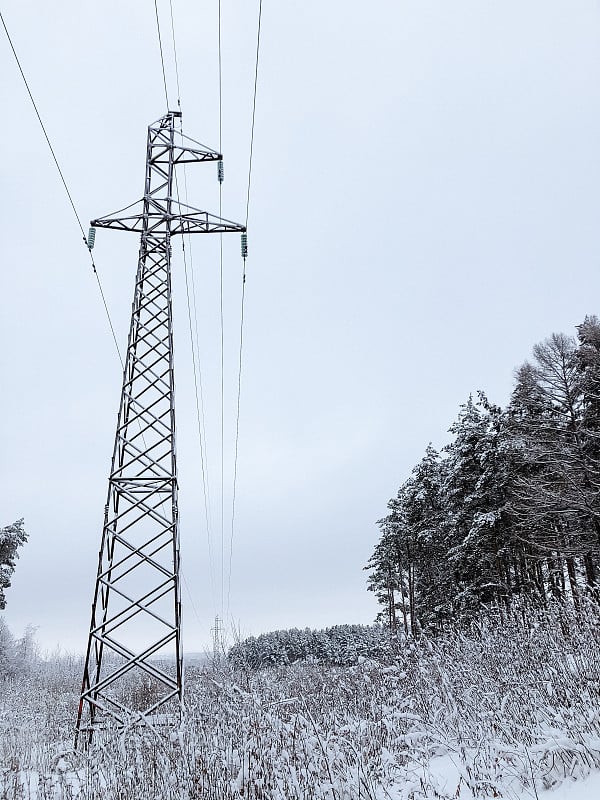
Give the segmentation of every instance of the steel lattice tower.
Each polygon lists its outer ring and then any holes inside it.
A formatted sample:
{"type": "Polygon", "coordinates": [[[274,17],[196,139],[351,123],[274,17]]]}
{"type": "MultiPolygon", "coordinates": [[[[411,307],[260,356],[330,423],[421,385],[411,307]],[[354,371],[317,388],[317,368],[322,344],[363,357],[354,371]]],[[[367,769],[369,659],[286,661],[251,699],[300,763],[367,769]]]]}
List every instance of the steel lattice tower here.
{"type": "Polygon", "coordinates": [[[171,254],[171,237],[182,234],[245,231],[245,227],[179,202],[173,195],[176,165],[221,160],[222,155],[186,137],[174,127],[181,112],[169,112],[148,128],[144,198],[118,213],[91,221],[91,226],[141,233],[140,248],[117,426],[109,482],[81,694],[77,718],[76,745],[82,734],[89,743],[94,731],[112,722],[122,729],[140,723],[179,722],[183,693],[177,480],[175,429],[171,254]]]}

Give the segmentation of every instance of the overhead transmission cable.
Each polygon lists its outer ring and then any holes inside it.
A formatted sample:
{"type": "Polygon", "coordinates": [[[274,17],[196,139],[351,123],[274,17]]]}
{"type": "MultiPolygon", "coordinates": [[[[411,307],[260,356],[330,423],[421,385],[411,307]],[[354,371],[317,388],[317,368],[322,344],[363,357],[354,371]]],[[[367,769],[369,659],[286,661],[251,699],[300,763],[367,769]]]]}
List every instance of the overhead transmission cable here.
{"type": "MultiPolygon", "coordinates": [[[[197,415],[202,454],[202,439],[204,444],[203,468],[206,443],[201,374],[196,358],[196,350],[199,358],[197,312],[191,245],[190,250],[190,277],[188,281],[187,259],[184,241],[182,236],[190,334],[193,354],[197,415]],[[189,288],[190,282],[192,287],[193,309],[196,332],[196,345],[192,331],[192,317],[189,288]]],[[[233,546],[235,527],[235,511],[239,446],[239,429],[241,394],[241,381],[243,358],[243,338],[246,272],[246,253],[243,252],[242,287],[240,315],[240,327],[236,411],[235,442],[231,524],[227,586],[227,606],[229,614],[233,546]]],[[[220,427],[221,449],[220,455],[221,489],[221,603],[222,617],[224,612],[225,582],[224,511],[224,329],[223,306],[223,255],[222,234],[220,234],[219,260],[220,268],[221,404],[221,423],[220,427]]],[[[262,0],[259,0],[256,53],[254,79],[247,194],[246,199],[246,229],[248,225],[250,201],[259,61],[262,13],[262,0]]],[[[219,151],[222,152],[222,69],[221,0],[218,0],[218,83],[219,105],[219,151]]],[[[181,107],[179,75],[172,0],[169,0],[172,37],[178,96],[178,107],[181,107]]],[[[168,93],[157,0],[155,0],[155,11],[165,95],[168,110],[168,93]]],[[[209,560],[211,560],[209,509],[210,504],[208,474],[203,470],[203,484],[206,488],[205,503],[209,541],[209,560]]],[[[219,215],[222,215],[222,163],[219,168],[219,215]]],[[[187,203],[187,181],[184,167],[184,187],[187,203]]],[[[179,189],[176,177],[176,187],[179,203],[179,189]]],[[[206,458],[206,471],[209,464],[206,458]]]]}
{"type": "MultiPolygon", "coordinates": [[[[211,532],[210,509],[210,485],[208,471],[208,460],[202,376],[198,335],[198,323],[193,264],[193,250],[191,244],[191,235],[187,234],[190,257],[189,269],[184,234],[181,238],[184,269],[188,323],[192,356],[196,417],[200,453],[205,522],[207,535],[208,567],[213,604],[216,608],[216,600],[211,532]]],[[[181,92],[173,7],[173,0],[169,0],[172,45],[175,69],[178,108],[181,109],[181,92]]],[[[188,204],[187,178],[186,165],[183,165],[185,199],[188,204]]],[[[178,179],[176,170],[175,175],[175,184],[178,204],[180,204],[180,195],[178,179]]],[[[196,617],[200,621],[186,580],[186,586],[196,617]]],[[[164,71],[164,61],[161,49],[161,61],[164,71]]],[[[181,121],[181,133],[183,136],[183,126],[181,121]]]]}
{"type": "MultiPolygon", "coordinates": [[[[220,435],[221,442],[220,457],[220,533],[221,555],[221,615],[223,619],[224,611],[225,577],[224,495],[224,327],[223,304],[223,234],[222,231],[219,235],[219,272],[220,282],[219,286],[220,308],[220,417],[221,424],[220,435]]],[[[222,153],[222,27],[221,0],[218,0],[218,93],[219,153],[222,153]]],[[[218,175],[219,181],[219,217],[222,216],[223,169],[221,164],[218,175]]]]}
{"type": "Polygon", "coordinates": [[[257,90],[261,31],[262,5],[262,0],[259,0],[259,8],[257,30],[257,41],[255,63],[252,114],[251,126],[250,149],[248,175],[247,195],[246,204],[246,216],[245,221],[246,227],[248,226],[250,199],[253,155],[255,123],[257,90]]]}
{"type": "MultiPolygon", "coordinates": [[[[210,516],[210,492],[209,488],[204,415],[204,409],[201,372],[199,361],[199,354],[195,345],[192,326],[192,305],[190,301],[189,280],[189,275],[184,237],[182,235],[182,248],[184,263],[184,270],[187,304],[189,330],[192,353],[193,371],[197,428],[200,445],[202,482],[204,499],[205,519],[207,534],[207,540],[210,582],[214,605],[215,601],[215,591],[214,578],[212,566],[213,562],[210,516]]],[[[178,197],[179,192],[177,188],[178,197]]]]}
{"type": "Polygon", "coordinates": [[[179,73],[177,53],[174,22],[173,5],[172,0],[169,0],[170,8],[170,17],[171,25],[172,41],[174,56],[174,62],[176,79],[177,93],[177,100],[178,108],[181,109],[181,98],[179,73]]]}
{"type": "MultiPolygon", "coordinates": [[[[227,601],[228,615],[230,604],[233,548],[235,529],[236,496],[239,447],[239,432],[242,369],[243,361],[245,288],[246,282],[246,255],[243,251],[242,287],[241,300],[238,372],[234,461],[232,506],[230,536],[227,601]]],[[[261,33],[262,11],[262,0],[259,0],[254,78],[249,160],[246,205],[245,226],[248,230],[251,188],[256,109],[261,33]]]]}
{"type": "MultiPolygon", "coordinates": [[[[191,237],[188,232],[189,268],[185,242],[186,234],[181,237],[186,294],[186,300],[192,359],[197,429],[200,452],[205,521],[207,536],[208,567],[213,605],[216,609],[215,580],[213,570],[213,555],[210,514],[210,486],[208,470],[208,459],[202,375],[198,334],[198,322],[193,263],[193,250],[191,244],[191,237]]],[[[174,19],[173,1],[169,0],[171,32],[177,91],[177,107],[181,110],[181,93],[174,19]]],[[[185,202],[188,203],[187,176],[186,166],[183,163],[184,185],[185,202]]],[[[175,184],[178,204],[180,204],[180,195],[178,179],[176,170],[175,175],[175,184]]],[[[196,611],[190,591],[186,581],[186,586],[197,620],[201,621],[196,611]]],[[[181,122],[181,134],[183,134],[183,127],[181,122]]]]}
{"type": "Polygon", "coordinates": [[[164,89],[167,111],[169,111],[169,102],[165,67],[161,32],[157,0],[154,0],[156,22],[162,69],[162,73],[164,89]]]}
{"type": "MultiPolygon", "coordinates": [[[[93,254],[87,238],[77,209],[57,157],[26,78],[2,14],[0,10],[0,17],[13,54],[45,138],[77,222],[89,255],[99,291],[119,360],[124,370],[124,363],[108,306],[93,254]]],[[[183,576],[186,587],[196,616],[198,616],[187,582],[183,576]]],[[[164,75],[164,63],[163,65],[163,77],[164,75]]],[[[142,439],[145,439],[142,432],[142,439]]]]}
{"type": "Polygon", "coordinates": [[[84,243],[90,258],[92,267],[94,273],[113,340],[122,366],[124,364],[112,320],[102,285],[92,252],[70,190],[43,121],[20,62],[18,56],[1,11],[0,17],[10,46],[34,110],[40,125],[67,196],[83,238],[84,243]]]}
{"type": "MultiPolygon", "coordinates": [[[[101,299],[121,366],[124,368],[124,363],[109,309],[96,263],[72,195],[36,103],[1,11],[0,18],[8,41],[32,105],[45,138],[53,160],[76,220],[89,256],[94,275],[96,279],[101,299]]],[[[161,57],[165,95],[168,111],[168,97],[161,38],[158,11],[155,0],[155,7],[161,57]]],[[[199,619],[187,581],[183,576],[194,612],[199,619]]],[[[179,79],[177,62],[175,53],[178,94],[178,105],[180,105],[179,90],[179,79]]],[[[172,19],[172,0],[171,1],[171,21],[172,19]]]]}

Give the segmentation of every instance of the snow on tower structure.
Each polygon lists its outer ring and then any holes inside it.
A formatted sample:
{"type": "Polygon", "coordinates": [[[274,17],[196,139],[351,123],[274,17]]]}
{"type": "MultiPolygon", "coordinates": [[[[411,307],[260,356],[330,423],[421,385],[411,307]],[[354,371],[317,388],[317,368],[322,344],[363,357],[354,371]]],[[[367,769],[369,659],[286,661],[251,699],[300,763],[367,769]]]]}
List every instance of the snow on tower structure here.
{"type": "Polygon", "coordinates": [[[104,519],[77,723],[75,744],[91,741],[94,731],[112,724],[122,728],[138,724],[177,723],[181,717],[183,692],[176,449],[171,272],[171,238],[181,234],[244,232],[246,227],[179,202],[173,195],[176,165],[221,160],[222,155],[190,139],[174,128],[181,112],[169,112],[148,127],[144,198],[119,212],[92,221],[91,226],[140,233],[140,248],[119,410],[104,519]]]}

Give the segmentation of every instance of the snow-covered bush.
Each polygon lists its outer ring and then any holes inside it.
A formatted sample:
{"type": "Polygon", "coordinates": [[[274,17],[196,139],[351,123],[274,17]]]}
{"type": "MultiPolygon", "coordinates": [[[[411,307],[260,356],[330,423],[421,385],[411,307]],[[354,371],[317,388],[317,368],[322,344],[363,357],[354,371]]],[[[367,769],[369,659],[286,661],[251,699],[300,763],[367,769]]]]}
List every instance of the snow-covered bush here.
{"type": "Polygon", "coordinates": [[[2,618],[0,618],[0,678],[16,675],[27,675],[37,668],[39,660],[39,649],[35,637],[36,627],[29,625],[21,638],[15,638],[2,618]]]}

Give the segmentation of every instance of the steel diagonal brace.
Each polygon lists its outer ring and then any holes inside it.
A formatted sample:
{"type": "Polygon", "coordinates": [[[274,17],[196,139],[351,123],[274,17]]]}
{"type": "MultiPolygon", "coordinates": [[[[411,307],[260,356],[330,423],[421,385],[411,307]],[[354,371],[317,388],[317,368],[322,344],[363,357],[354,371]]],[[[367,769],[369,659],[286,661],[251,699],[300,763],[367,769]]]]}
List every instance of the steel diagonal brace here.
{"type": "Polygon", "coordinates": [[[130,388],[131,384],[136,380],[143,379],[147,381],[148,385],[144,390],[144,392],[160,383],[163,385],[162,395],[166,397],[170,390],[170,386],[169,382],[165,381],[165,376],[170,376],[170,367],[166,363],[164,371],[160,374],[154,373],[151,367],[159,363],[167,360],[160,356],[151,366],[145,364],[144,359],[146,356],[136,358],[132,357],[133,366],[137,368],[132,372],[131,377],[126,381],[125,386],[130,388]],[[154,377],[154,381],[150,381],[146,376],[148,372],[154,377]]]}
{"type": "MultiPolygon", "coordinates": [[[[121,433],[126,430],[134,423],[139,421],[140,431],[142,430],[141,426],[142,422],[147,423],[145,430],[154,425],[158,425],[163,427],[170,431],[169,426],[162,419],[169,414],[170,409],[167,409],[158,417],[144,408],[140,413],[134,413],[127,422],[120,426],[118,430],[121,433]],[[149,417],[151,421],[147,421],[149,417]]],[[[149,408],[153,407],[166,398],[160,396],[149,408]]],[[[133,438],[137,438],[139,432],[132,437],[133,438]]]]}
{"type": "Polygon", "coordinates": [[[118,433],[121,433],[127,430],[129,426],[145,417],[151,417],[154,423],[168,427],[162,420],[171,410],[166,408],[165,412],[158,417],[149,410],[165,399],[164,395],[158,398],[150,406],[142,407],[142,411],[137,412],[136,408],[142,406],[130,395],[126,395],[130,400],[130,406],[135,412],[134,416],[131,417],[118,428],[118,433]]]}
{"type": "Polygon", "coordinates": [[[128,659],[126,663],[93,686],[88,691],[89,695],[95,691],[100,694],[109,686],[129,671],[135,666],[139,667],[141,670],[163,682],[169,688],[175,688],[176,684],[172,677],[147,662],[148,658],[171,641],[177,632],[173,629],[165,637],[149,646],[145,651],[137,656],[119,642],[109,637],[100,637],[94,634],[94,637],[118,655],[128,659]]]}
{"type": "MultiPolygon", "coordinates": [[[[129,389],[133,383],[138,380],[145,380],[148,384],[138,396],[139,397],[151,388],[158,388],[162,393],[162,397],[167,397],[170,389],[170,384],[165,380],[165,376],[170,376],[170,367],[166,365],[164,372],[159,375],[153,372],[152,369],[144,364],[143,357],[135,360],[135,365],[139,364],[141,367],[136,370],[125,384],[129,389]],[[155,379],[152,381],[147,377],[148,372],[155,379]],[[162,389],[158,386],[162,383],[162,389]]],[[[157,363],[165,359],[159,358],[157,363]]]]}
{"type": "MultiPolygon", "coordinates": [[[[128,615],[117,621],[117,617],[109,618],[100,624],[92,631],[92,635],[100,641],[104,641],[108,635],[117,631],[125,625],[132,619],[139,615],[144,615],[153,616],[150,611],[143,609],[134,609],[130,606],[121,613],[128,615]]],[[[171,631],[175,630],[175,625],[172,623],[160,622],[171,631]]],[[[160,597],[164,596],[171,590],[166,590],[160,597]]]]}
{"type": "Polygon", "coordinates": [[[168,702],[179,694],[178,687],[175,687],[171,693],[160,699],[150,707],[143,712],[144,721],[152,728],[152,723],[147,718],[163,705],[168,702]]]}
{"type": "MultiPolygon", "coordinates": [[[[111,565],[102,575],[101,580],[108,576],[109,582],[120,580],[132,571],[132,569],[144,562],[153,567],[167,576],[171,576],[172,572],[168,570],[151,558],[168,545],[168,541],[149,552],[144,552],[144,548],[155,544],[160,537],[166,535],[171,536],[173,525],[168,523],[150,539],[144,542],[144,544],[137,547],[126,539],[125,539],[122,533],[112,532],[113,539],[131,552],[128,554],[132,557],[136,554],[141,560],[132,566],[115,578],[110,579],[110,572],[115,570],[125,562],[125,557],[119,561],[111,565]]],[[[127,526],[124,530],[125,531],[145,517],[141,516],[127,526]]]]}
{"type": "MultiPolygon", "coordinates": [[[[151,611],[144,609],[135,609],[130,606],[121,613],[123,614],[127,613],[127,616],[117,622],[115,620],[121,615],[105,620],[93,630],[92,635],[96,637],[99,641],[103,641],[107,636],[111,635],[137,616],[146,614],[149,616],[154,616],[151,611]]],[[[174,631],[176,628],[175,624],[159,620],[170,631],[174,631]]],[[[156,601],[168,594],[172,590],[172,586],[162,592],[156,599],[156,601]]]]}
{"type": "MultiPolygon", "coordinates": [[[[109,589],[116,583],[124,578],[143,563],[148,564],[159,572],[168,577],[172,577],[174,575],[151,558],[157,554],[170,544],[168,540],[163,544],[156,548],[148,554],[145,554],[125,540],[116,535],[114,537],[118,542],[131,551],[128,556],[122,559],[115,565],[111,565],[102,575],[97,582],[109,589]],[[111,577],[111,572],[130,558],[132,558],[137,555],[139,560],[132,565],[124,572],[114,578],[111,577]]],[[[169,531],[162,531],[151,540],[152,543],[169,531]]],[[[147,542],[144,547],[149,543],[147,542]]]]}
{"type": "MultiPolygon", "coordinates": [[[[132,459],[122,464],[115,472],[121,472],[131,465],[136,461],[142,463],[142,458],[147,455],[146,451],[142,451],[133,444],[131,439],[126,439],[118,435],[118,441],[129,446],[131,450],[132,450],[139,454],[132,459]]],[[[167,470],[156,461],[149,456],[144,466],[152,471],[157,478],[170,474],[167,470]]]]}
{"type": "Polygon", "coordinates": [[[123,664],[118,670],[119,671],[128,665],[136,665],[147,671],[155,677],[163,676],[170,689],[174,684],[173,677],[165,673],[157,666],[153,664],[148,664],[145,660],[163,647],[171,640],[176,628],[173,626],[172,630],[168,631],[162,638],[149,645],[142,653],[135,654],[121,642],[114,639],[109,636],[103,637],[105,642],[114,652],[127,660],[127,664],[123,664]]]}
{"type": "MultiPolygon", "coordinates": [[[[148,565],[165,576],[169,577],[173,577],[173,572],[164,567],[152,558],[170,544],[168,541],[147,553],[142,549],[150,543],[145,541],[144,545],[137,548],[130,542],[122,537],[118,534],[114,534],[114,540],[130,551],[132,557],[137,555],[139,559],[134,565],[130,566],[127,570],[116,577],[111,577],[107,580],[102,581],[108,586],[120,581],[136,568],[143,564],[148,565]]],[[[168,534],[170,535],[172,526],[164,529],[151,540],[152,545],[163,535],[168,534]]]]}
{"type": "MultiPolygon", "coordinates": [[[[127,725],[126,720],[121,717],[114,711],[110,708],[104,705],[102,701],[105,701],[118,708],[127,715],[131,715],[131,711],[122,704],[117,701],[110,698],[101,696],[100,700],[96,697],[90,696],[92,690],[87,690],[82,693],[83,700],[120,723],[124,727],[127,725]]],[[[102,725],[92,725],[80,727],[80,731],[87,732],[101,729],[102,725]]]]}
{"type": "Polygon", "coordinates": [[[102,630],[102,635],[106,635],[120,627],[139,613],[146,613],[170,629],[174,628],[173,623],[165,619],[150,609],[150,606],[157,602],[166,594],[171,590],[174,576],[153,589],[138,600],[134,600],[111,583],[111,590],[115,592],[131,604],[122,610],[117,614],[104,621],[93,630],[94,634],[102,630]],[[119,620],[119,618],[131,611],[133,612],[125,619],[119,620]],[[149,602],[145,602],[151,597],[153,598],[149,602]],[[111,628],[107,632],[106,628],[111,628]]]}
{"type": "Polygon", "coordinates": [[[140,498],[129,495],[125,488],[119,492],[121,497],[131,504],[127,509],[116,514],[111,520],[111,524],[116,526],[118,522],[123,520],[125,516],[135,511],[141,511],[141,515],[119,531],[120,536],[131,527],[145,517],[147,517],[157,524],[165,525],[164,530],[168,530],[171,525],[165,515],[156,512],[163,504],[165,500],[159,497],[156,505],[150,505],[149,501],[156,493],[154,490],[144,497],[140,498]]]}
{"type": "MultiPolygon", "coordinates": [[[[128,461],[123,463],[122,470],[124,470],[132,465],[137,461],[141,464],[145,464],[145,467],[153,470],[154,465],[158,469],[160,469],[160,462],[164,460],[167,455],[163,454],[159,457],[150,457],[149,452],[162,444],[171,439],[171,435],[162,438],[150,447],[146,447],[146,450],[142,452],[134,445],[134,438],[125,439],[119,438],[124,444],[123,449],[123,454],[127,453],[127,448],[134,450],[142,454],[136,456],[128,461]]],[[[162,467],[163,472],[167,471],[165,467],[162,467]]],[[[143,470],[137,474],[142,474],[143,470]]]]}

